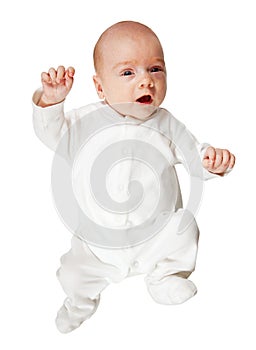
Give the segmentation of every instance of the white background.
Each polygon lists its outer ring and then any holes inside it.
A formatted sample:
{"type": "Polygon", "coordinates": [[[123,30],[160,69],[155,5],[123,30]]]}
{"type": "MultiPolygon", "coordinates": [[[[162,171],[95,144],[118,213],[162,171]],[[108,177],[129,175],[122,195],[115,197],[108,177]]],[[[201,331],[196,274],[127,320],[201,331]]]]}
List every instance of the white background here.
{"type": "Polygon", "coordinates": [[[1,75],[1,137],[1,220],[0,253],[1,284],[0,291],[1,349],[8,349],[107,349],[213,349],[229,349],[234,348],[255,349],[256,342],[253,334],[256,302],[255,275],[255,128],[256,56],[255,39],[256,27],[254,1],[205,0],[109,1],[14,1],[1,3],[1,75]],[[101,32],[115,22],[126,19],[138,20],[150,26],[158,35],[164,48],[168,73],[168,94],[163,105],[188,126],[200,141],[210,143],[217,147],[228,148],[236,154],[237,160],[236,168],[229,176],[206,183],[203,201],[197,218],[201,231],[197,269],[191,277],[200,291],[193,299],[179,306],[164,306],[156,304],[148,295],[142,276],[133,277],[119,284],[112,285],[105,290],[97,313],[77,330],[67,335],[60,334],[55,327],[54,320],[57,309],[61,306],[64,295],[55,276],[60,256],[69,249],[71,234],[64,226],[55,210],[51,195],[50,184],[51,163],[53,155],[34,135],[31,113],[31,95],[40,84],[40,73],[52,66],[73,65],[76,69],[75,85],[67,101],[67,110],[98,100],[91,79],[93,74],[92,55],[93,46],[101,32]]]}

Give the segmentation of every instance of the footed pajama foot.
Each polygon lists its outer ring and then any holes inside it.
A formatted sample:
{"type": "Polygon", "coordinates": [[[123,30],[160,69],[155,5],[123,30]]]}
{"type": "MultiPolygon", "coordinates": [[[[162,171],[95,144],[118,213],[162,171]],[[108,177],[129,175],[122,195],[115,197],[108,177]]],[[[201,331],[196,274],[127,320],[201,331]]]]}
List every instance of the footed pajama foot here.
{"type": "Polygon", "coordinates": [[[193,282],[184,278],[176,276],[169,276],[164,279],[156,282],[152,282],[148,284],[148,289],[151,296],[157,303],[168,305],[180,304],[186,301],[195,295],[197,291],[196,287],[193,282]]]}

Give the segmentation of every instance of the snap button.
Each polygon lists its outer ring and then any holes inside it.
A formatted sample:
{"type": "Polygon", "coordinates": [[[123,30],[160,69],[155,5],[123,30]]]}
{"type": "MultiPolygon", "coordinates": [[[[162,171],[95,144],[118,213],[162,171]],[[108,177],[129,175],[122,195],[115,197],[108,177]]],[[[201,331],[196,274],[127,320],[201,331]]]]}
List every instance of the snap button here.
{"type": "Polygon", "coordinates": [[[134,268],[138,268],[139,264],[140,263],[136,260],[132,262],[134,263],[132,264],[134,268]]]}
{"type": "Polygon", "coordinates": [[[125,155],[131,155],[132,153],[131,149],[127,147],[125,147],[124,149],[123,147],[122,153],[125,155]]]}

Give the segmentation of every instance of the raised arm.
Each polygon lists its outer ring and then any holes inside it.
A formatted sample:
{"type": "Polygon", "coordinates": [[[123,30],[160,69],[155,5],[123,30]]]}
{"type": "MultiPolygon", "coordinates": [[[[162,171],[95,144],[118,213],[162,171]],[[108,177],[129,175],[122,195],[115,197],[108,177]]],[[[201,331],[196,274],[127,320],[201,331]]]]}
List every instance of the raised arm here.
{"type": "Polygon", "coordinates": [[[49,69],[48,73],[44,72],[41,74],[42,88],[36,91],[33,97],[33,123],[36,134],[43,143],[51,149],[55,151],[61,138],[70,126],[72,122],[71,119],[75,119],[76,116],[64,115],[64,100],[72,88],[75,71],[73,67],[66,68],[62,66],[59,66],[56,71],[53,67],[49,69]]]}

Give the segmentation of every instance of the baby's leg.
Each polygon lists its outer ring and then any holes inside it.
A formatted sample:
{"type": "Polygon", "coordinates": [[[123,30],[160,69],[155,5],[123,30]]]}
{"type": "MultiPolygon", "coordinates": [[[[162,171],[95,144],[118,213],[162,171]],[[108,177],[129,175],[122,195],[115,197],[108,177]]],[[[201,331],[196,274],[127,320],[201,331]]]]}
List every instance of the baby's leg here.
{"type": "Polygon", "coordinates": [[[96,257],[86,245],[86,244],[76,237],[72,237],[72,249],[61,258],[61,267],[57,272],[57,276],[63,289],[67,295],[63,305],[58,312],[56,320],[56,325],[60,332],[67,333],[80,326],[80,324],[91,316],[96,310],[98,306],[101,292],[111,281],[118,274],[118,270],[115,266],[104,263],[96,257]]]}
{"type": "Polygon", "coordinates": [[[191,281],[187,279],[193,271],[195,267],[197,252],[197,247],[199,232],[197,225],[192,215],[186,211],[187,219],[189,214],[191,218],[191,224],[182,233],[178,234],[177,233],[181,218],[185,212],[185,210],[179,210],[174,216],[167,228],[170,233],[170,238],[167,238],[166,241],[161,243],[169,246],[169,252],[165,258],[159,260],[145,278],[146,283],[150,294],[155,301],[162,304],[179,304],[184,302],[196,294],[197,290],[195,285],[191,281]]]}

